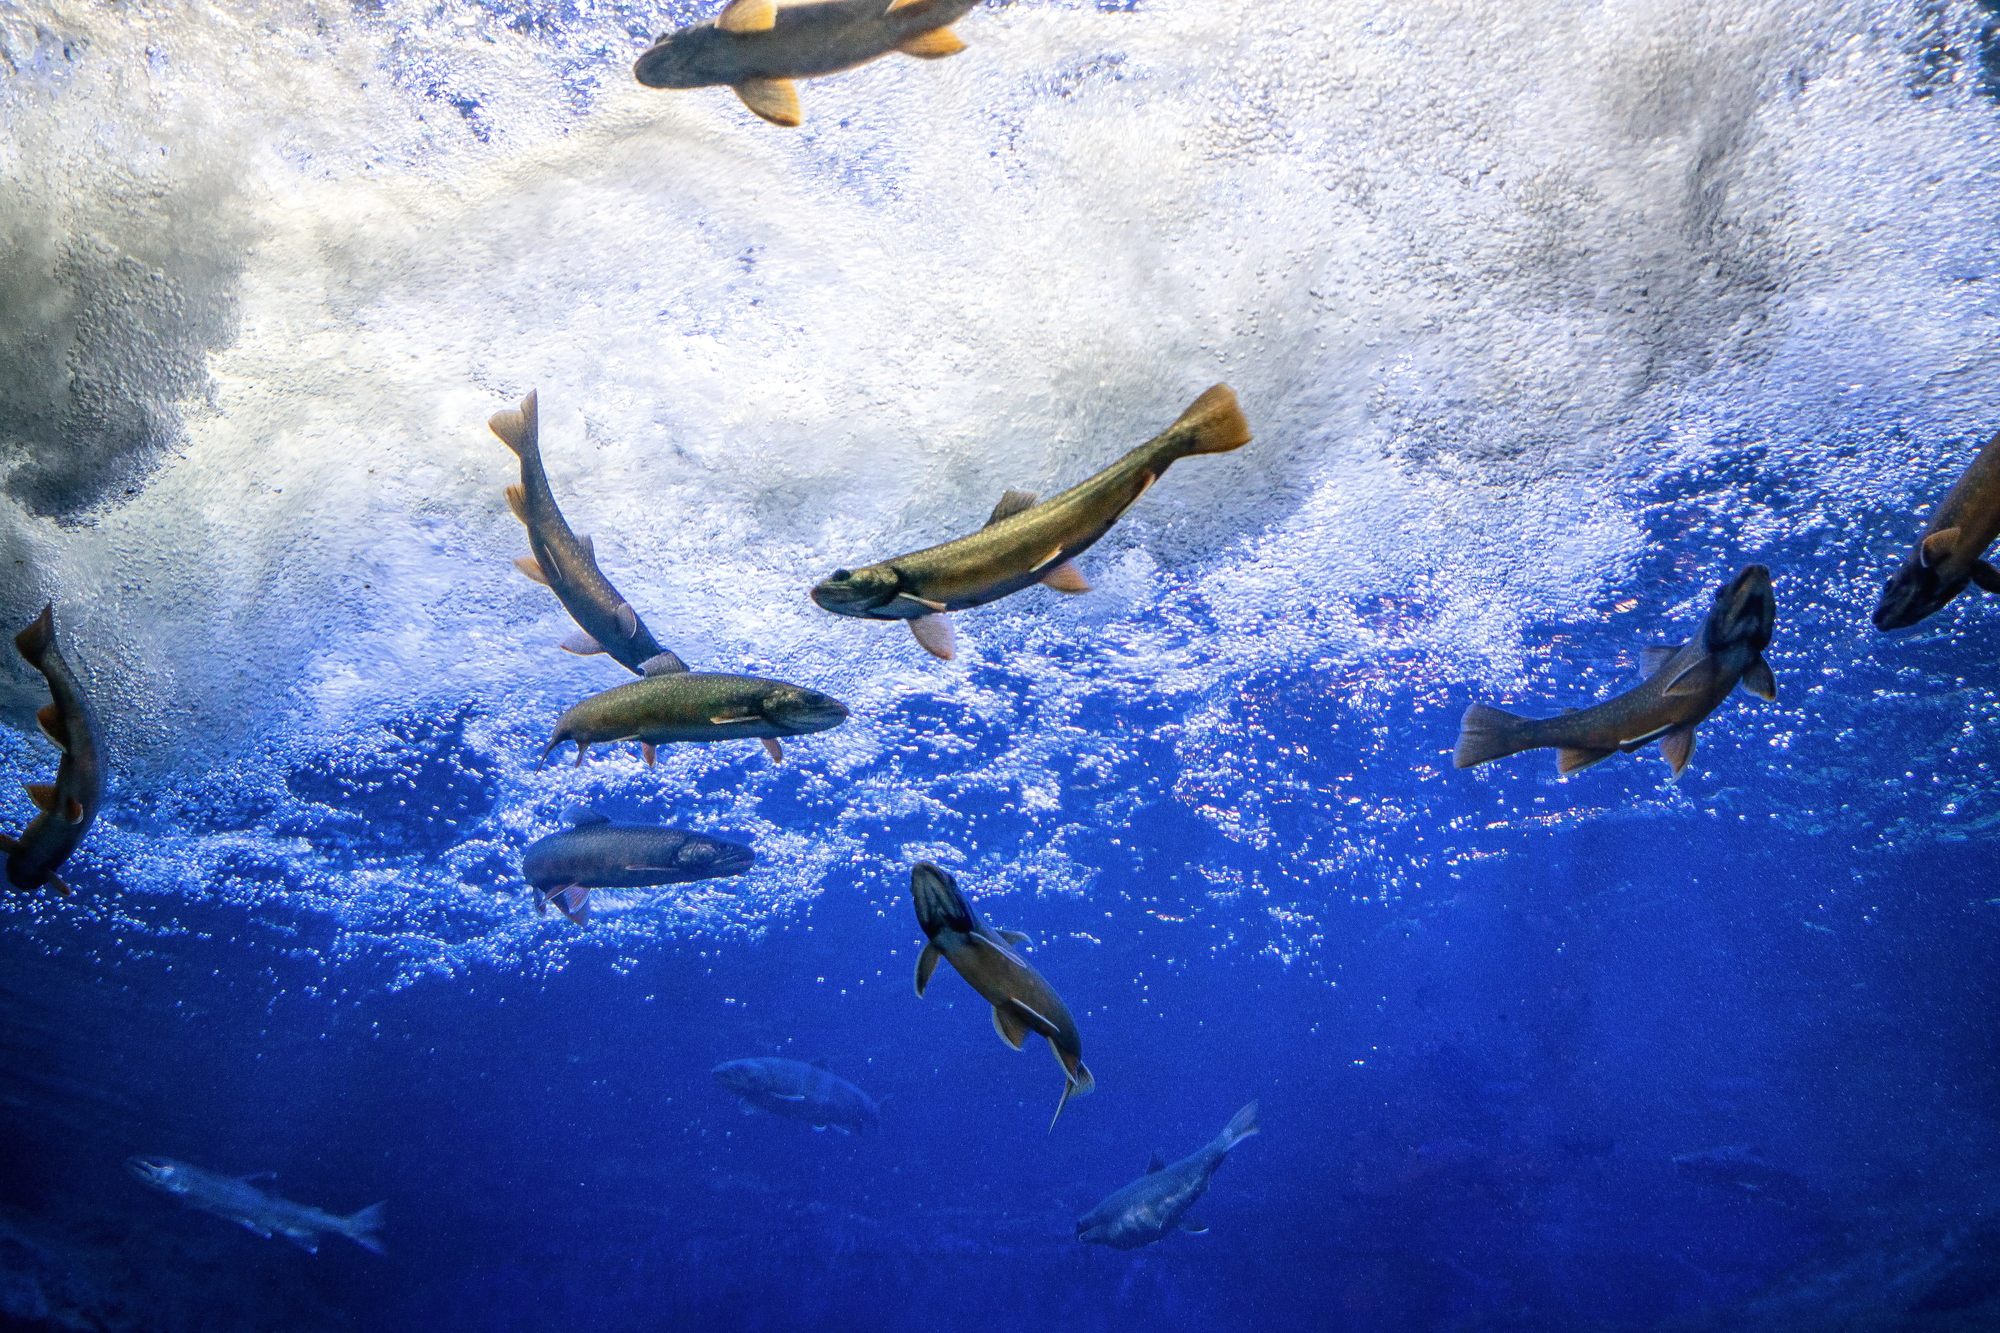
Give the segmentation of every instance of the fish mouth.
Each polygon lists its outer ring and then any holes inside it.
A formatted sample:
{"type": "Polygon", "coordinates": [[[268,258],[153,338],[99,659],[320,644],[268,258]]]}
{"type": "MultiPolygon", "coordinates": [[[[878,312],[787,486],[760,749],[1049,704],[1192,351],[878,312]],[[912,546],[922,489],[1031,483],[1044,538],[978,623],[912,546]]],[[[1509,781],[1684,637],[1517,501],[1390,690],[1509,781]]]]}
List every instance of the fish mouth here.
{"type": "Polygon", "coordinates": [[[927,936],[934,936],[944,929],[969,934],[975,927],[972,911],[952,875],[928,861],[916,863],[911,872],[911,886],[917,917],[927,936]]]}
{"type": "Polygon", "coordinates": [[[715,1066],[710,1073],[720,1086],[734,1093],[750,1092],[754,1086],[754,1078],[741,1062],[729,1061],[715,1066]]]}
{"type": "Polygon", "coordinates": [[[709,877],[722,877],[738,875],[747,872],[754,864],[754,854],[749,847],[719,840],[696,849],[690,849],[691,855],[684,853],[683,860],[689,863],[691,868],[700,869],[709,877]]]}
{"type": "Polygon", "coordinates": [[[849,718],[849,708],[838,700],[819,692],[795,687],[789,687],[774,693],[766,702],[762,710],[767,718],[792,735],[820,732],[840,725],[849,718]]]}
{"type": "Polygon", "coordinates": [[[126,1160],[125,1165],[128,1171],[142,1181],[150,1185],[163,1185],[172,1174],[172,1165],[165,1159],[159,1159],[133,1155],[126,1160]]]}
{"type": "Polygon", "coordinates": [[[1939,581],[1934,572],[1913,561],[1888,581],[1872,617],[1873,624],[1878,631],[1889,632],[1909,628],[1941,608],[1946,600],[1939,596],[1939,581]]]}
{"type": "Polygon", "coordinates": [[[846,616],[867,617],[896,597],[900,587],[901,577],[879,565],[858,571],[839,569],[813,587],[810,593],[811,599],[824,610],[846,616]]]}
{"type": "Polygon", "coordinates": [[[1769,646],[1775,626],[1776,606],[1770,571],[1766,566],[1754,564],[1745,567],[1717,596],[1720,637],[1727,643],[1748,645],[1760,654],[1769,646]]]}

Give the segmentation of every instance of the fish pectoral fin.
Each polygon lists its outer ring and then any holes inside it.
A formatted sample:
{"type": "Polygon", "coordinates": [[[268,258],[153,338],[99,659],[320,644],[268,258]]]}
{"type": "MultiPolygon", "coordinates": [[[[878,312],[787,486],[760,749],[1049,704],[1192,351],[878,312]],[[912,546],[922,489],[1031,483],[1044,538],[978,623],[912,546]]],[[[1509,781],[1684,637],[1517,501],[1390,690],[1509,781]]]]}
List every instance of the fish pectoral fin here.
{"type": "Polygon", "coordinates": [[[774,764],[782,764],[784,757],[784,753],[780,743],[776,738],[766,737],[760,739],[764,749],[774,764]]]}
{"type": "Polygon", "coordinates": [[[1663,669],[1683,645],[1651,645],[1641,649],[1639,661],[1639,674],[1642,679],[1649,679],[1663,669]]]}
{"type": "Polygon", "coordinates": [[[993,1026],[1003,1041],[1016,1051],[1021,1050],[1030,1030],[1027,1020],[1010,1006],[995,1006],[993,1010],[993,1026]]]}
{"type": "Polygon", "coordinates": [[[923,3],[923,0],[892,0],[884,12],[887,13],[892,13],[911,4],[923,3]]]}
{"type": "Polygon", "coordinates": [[[940,27],[903,42],[897,47],[901,52],[918,58],[935,59],[954,55],[966,50],[966,43],[948,27],[940,27]]]}
{"type": "Polygon", "coordinates": [[[1741,684],[1754,695],[1768,702],[1775,702],[1778,696],[1778,689],[1772,669],[1764,659],[1758,658],[1744,673],[1741,684]]]}
{"type": "Polygon", "coordinates": [[[505,489],[506,501],[513,515],[525,526],[529,522],[526,505],[526,495],[525,488],[518,484],[510,484],[505,489]]]}
{"type": "Polygon", "coordinates": [[[1688,765],[1695,749],[1695,724],[1689,723],[1668,731],[1661,741],[1663,755],[1669,764],[1674,777],[1678,778],[1688,765]]]}
{"type": "Polygon", "coordinates": [[[715,26],[722,31],[739,34],[769,31],[775,26],[777,7],[775,0],[732,0],[715,19],[715,26]]]}
{"type": "Polygon", "coordinates": [[[802,1094],[771,1093],[771,1096],[776,1100],[789,1103],[802,1103],[806,1101],[806,1097],[802,1094]]]}
{"type": "Polygon", "coordinates": [[[1155,1150],[1150,1157],[1146,1170],[1147,1174],[1154,1174],[1163,1170],[1166,1164],[1161,1153],[1155,1150]]]}
{"type": "Polygon", "coordinates": [[[264,1239],[269,1239],[272,1234],[270,1230],[255,1222],[247,1219],[236,1219],[243,1228],[264,1239]]]}
{"type": "Polygon", "coordinates": [[[1679,698],[1699,695],[1713,685],[1714,659],[1704,653],[1697,656],[1680,670],[1674,677],[1666,682],[1664,693],[1668,698],[1679,698]]]}
{"type": "Polygon", "coordinates": [[[1558,771],[1564,777],[1596,764],[1616,753],[1616,749],[1598,749],[1582,747],[1559,747],[1558,752],[1558,771]]]}
{"type": "Polygon", "coordinates": [[[1092,586],[1072,560],[1063,560],[1041,576],[1041,582],[1047,587],[1058,592],[1072,595],[1086,593],[1092,590],[1092,586]]]}
{"type": "Polygon", "coordinates": [[[971,944],[991,949],[1013,964],[1025,967],[1025,962],[1002,941],[977,932],[966,937],[971,944]]]}
{"type": "Polygon", "coordinates": [[[955,658],[955,633],[949,619],[941,613],[931,613],[908,621],[912,633],[918,643],[934,657],[948,661],[955,658]]]}
{"type": "Polygon", "coordinates": [[[761,721],[761,715],[754,713],[712,715],[709,720],[712,725],[729,725],[752,722],[761,721]]]}
{"type": "Polygon", "coordinates": [[[916,963],[915,978],[915,990],[919,999],[923,996],[943,956],[943,951],[934,944],[927,942],[916,963]]]}
{"type": "Polygon", "coordinates": [[[281,1233],[287,1239],[309,1254],[317,1255],[318,1243],[317,1236],[310,1232],[286,1230],[281,1233]]]}
{"type": "Polygon", "coordinates": [[[1056,1025],[1033,1008],[1016,997],[1009,997],[1008,1005],[1022,1016],[1031,1030],[1052,1041],[1057,1033],[1056,1025]]]}
{"type": "Polygon", "coordinates": [[[640,663],[640,670],[642,674],[649,677],[685,673],[689,670],[684,661],[671,651],[662,652],[640,663]]]}
{"type": "Polygon", "coordinates": [[[1971,570],[1971,578],[1973,583],[1988,593],[2000,594],[2000,569],[1987,561],[1974,561],[1971,570]]]}
{"type": "Polygon", "coordinates": [[[68,897],[71,892],[70,886],[56,874],[50,872],[45,881],[46,885],[52,889],[61,897],[68,897]]]}
{"type": "Polygon", "coordinates": [[[1033,507],[1039,500],[1037,493],[1014,489],[1009,489],[1003,493],[983,526],[990,527],[1006,519],[1033,507]]]}
{"type": "Polygon", "coordinates": [[[789,79],[749,79],[735,86],[736,94],[752,112],[769,122],[784,127],[796,127],[802,124],[803,118],[795,84],[789,79]]]}
{"type": "Polygon", "coordinates": [[[1200,1235],[1207,1234],[1209,1229],[1206,1224],[1193,1218],[1184,1216],[1178,1224],[1179,1229],[1187,1234],[1200,1235]]]}
{"type": "Polygon", "coordinates": [[[907,601],[932,613],[944,613],[947,609],[947,605],[942,602],[920,597],[908,592],[901,592],[897,594],[897,599],[907,601]]]}
{"type": "Polygon", "coordinates": [[[42,706],[36,713],[37,722],[44,734],[59,747],[67,751],[67,744],[61,726],[61,714],[57,705],[52,702],[42,706]]]}
{"type": "Polygon", "coordinates": [[[1959,527],[1952,527],[1928,534],[1922,539],[1919,549],[1920,562],[1927,568],[1935,566],[1950,557],[1961,535],[1959,527]]]}
{"type": "Polygon", "coordinates": [[[552,586],[550,578],[535,556],[531,554],[526,556],[518,557],[513,562],[517,570],[527,578],[544,586],[552,586]]]}
{"type": "Polygon", "coordinates": [[[47,783],[23,783],[24,789],[34,805],[43,812],[54,812],[57,802],[55,785],[47,783]]]}
{"type": "Polygon", "coordinates": [[[581,656],[603,655],[606,650],[594,637],[582,630],[578,630],[565,637],[560,643],[562,650],[581,656]]]}
{"type": "Polygon", "coordinates": [[[638,633],[639,623],[636,612],[629,602],[621,602],[615,613],[620,631],[628,639],[634,637],[638,633]]]}

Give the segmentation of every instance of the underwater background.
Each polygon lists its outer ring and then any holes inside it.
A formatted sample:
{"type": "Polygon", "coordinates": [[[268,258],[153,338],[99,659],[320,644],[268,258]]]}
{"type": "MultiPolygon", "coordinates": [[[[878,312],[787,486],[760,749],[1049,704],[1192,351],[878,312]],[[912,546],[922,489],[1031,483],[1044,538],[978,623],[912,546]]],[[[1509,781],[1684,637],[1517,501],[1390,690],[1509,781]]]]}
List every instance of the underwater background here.
{"type": "MultiPolygon", "coordinates": [[[[2000,422],[2000,6],[1985,0],[1458,3],[987,0],[950,61],[887,60],[802,86],[803,128],[765,126],[726,92],[639,88],[630,63],[656,33],[712,16],[710,4],[20,0],[0,4],[0,614],[9,635],[51,599],[106,733],[110,803],[66,873],[73,896],[0,894],[0,1319],[7,1327],[115,1329],[1973,1329],[1999,1326],[2000,608],[1972,592],[1907,636],[1877,635],[1867,613],[1932,506],[2000,422]],[[853,719],[770,760],[748,741],[536,768],[555,716],[624,673],[562,652],[563,608],[509,567],[525,542],[501,495],[518,463],[483,423],[534,388],[555,494],[659,639],[694,665],[794,679],[842,698],[853,719]],[[805,594],[827,571],[969,531],[1009,486],[1049,491],[1095,472],[1221,379],[1240,394],[1255,442],[1177,467],[1083,560],[1091,595],[1030,592],[958,617],[959,661],[932,661],[899,628],[828,617],[805,594]],[[1458,714],[1474,699],[1544,715],[1627,687],[1642,647],[1692,634],[1715,586],[1752,560],[1774,571],[1778,700],[1725,703],[1678,783],[1652,751],[1559,781],[1547,753],[1455,772],[1458,714]],[[1021,931],[1075,1013],[1099,1088],[1047,1129],[1061,1079],[1038,1042],[1014,1054],[955,975],[915,998],[910,863],[943,863],[993,924],[1021,931]],[[588,927],[534,913],[519,854],[578,806],[749,843],[758,864],[740,879],[595,897],[588,927]],[[148,1192],[123,1165],[138,1153],[177,1157],[339,1213],[385,1201],[384,1258],[333,1238],[314,1256],[148,1192]],[[1078,1244],[1075,1220],[1148,1163],[1190,1153],[1254,1098],[1264,1126],[1221,1166],[1191,1234],[1128,1253],[1078,1244]],[[818,1061],[881,1101],[880,1130],[860,1137],[742,1111],[709,1070],[750,1055],[818,1061]]],[[[34,729],[43,682],[10,654],[0,666],[0,827],[18,829],[56,753],[34,729]]]]}

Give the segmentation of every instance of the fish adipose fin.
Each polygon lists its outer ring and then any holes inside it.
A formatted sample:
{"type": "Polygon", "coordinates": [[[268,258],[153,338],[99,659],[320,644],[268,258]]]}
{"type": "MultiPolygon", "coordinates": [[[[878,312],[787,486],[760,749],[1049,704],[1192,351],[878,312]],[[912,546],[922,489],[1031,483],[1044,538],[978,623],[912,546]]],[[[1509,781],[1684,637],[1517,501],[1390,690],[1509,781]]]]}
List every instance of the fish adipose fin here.
{"type": "Polygon", "coordinates": [[[1581,747],[1559,747],[1558,752],[1558,773],[1565,777],[1594,765],[1618,752],[1614,749],[1596,749],[1581,747]]]}
{"type": "Polygon", "coordinates": [[[536,391],[532,391],[522,400],[518,409],[508,409],[494,414],[489,420],[489,429],[517,454],[525,458],[532,452],[538,450],[538,399],[536,391]]]}
{"type": "Polygon", "coordinates": [[[1642,679],[1649,679],[1663,669],[1683,645],[1650,645],[1641,650],[1639,662],[1639,674],[1642,679]]]}
{"type": "Polygon", "coordinates": [[[723,31],[737,34],[767,31],[775,27],[777,7],[775,0],[732,0],[715,19],[715,26],[723,31]]]}
{"type": "Polygon", "coordinates": [[[803,116],[795,85],[789,79],[749,79],[735,86],[735,90],[748,109],[768,122],[784,127],[796,127],[802,124],[803,116]]]}
{"type": "Polygon", "coordinates": [[[1169,433],[1182,437],[1182,453],[1187,454],[1227,453],[1241,447],[1252,439],[1251,430],[1233,391],[1226,384],[1216,384],[1199,396],[1169,428],[1169,433]]]}
{"type": "Polygon", "coordinates": [[[920,998],[924,995],[935,971],[944,953],[934,944],[927,942],[916,963],[915,980],[916,995],[920,998]]]}
{"type": "Polygon", "coordinates": [[[924,649],[939,659],[949,661],[955,658],[955,634],[949,619],[943,613],[931,613],[908,621],[912,634],[924,649]]]}
{"type": "Polygon", "coordinates": [[[1017,1051],[1021,1050],[1024,1042],[1029,1033],[1029,1027],[1026,1019],[1010,1007],[995,1006],[993,1010],[993,1023],[996,1031],[1004,1042],[1017,1051]]]}
{"type": "Polygon", "coordinates": [[[1533,743],[1529,736],[1530,720],[1481,703],[1474,703],[1467,708],[1461,719],[1459,735],[1453,758],[1455,767],[1463,769],[1513,754],[1532,747],[1533,743]]]}
{"type": "Polygon", "coordinates": [[[899,45],[898,49],[904,53],[918,58],[935,59],[954,55],[966,50],[966,43],[947,27],[941,27],[913,38],[899,45]]]}
{"type": "Polygon", "coordinates": [[[1670,766],[1673,777],[1678,778],[1686,768],[1691,760],[1695,747],[1695,724],[1687,724],[1668,731],[1661,741],[1663,755],[1670,766]]]}
{"type": "Polygon", "coordinates": [[[1751,664],[1742,677],[1741,684],[1754,695],[1768,702],[1775,702],[1779,694],[1774,675],[1768,663],[1761,657],[1751,664]]]}
{"type": "Polygon", "coordinates": [[[343,1233],[350,1239],[373,1254],[384,1255],[385,1251],[379,1237],[379,1233],[384,1221],[384,1203],[377,1203],[366,1207],[343,1219],[343,1233]]]}
{"type": "Polygon", "coordinates": [[[1032,508],[1039,500],[1037,493],[1013,489],[1003,493],[983,526],[990,527],[1008,518],[1032,508]]]}
{"type": "Polygon", "coordinates": [[[37,722],[44,734],[60,748],[67,749],[66,741],[61,728],[61,715],[57,705],[52,702],[41,707],[36,714],[37,722]]]}
{"type": "Polygon", "coordinates": [[[1971,568],[1971,581],[1987,593],[2000,594],[2000,569],[1987,561],[1975,561],[1971,568]]]}

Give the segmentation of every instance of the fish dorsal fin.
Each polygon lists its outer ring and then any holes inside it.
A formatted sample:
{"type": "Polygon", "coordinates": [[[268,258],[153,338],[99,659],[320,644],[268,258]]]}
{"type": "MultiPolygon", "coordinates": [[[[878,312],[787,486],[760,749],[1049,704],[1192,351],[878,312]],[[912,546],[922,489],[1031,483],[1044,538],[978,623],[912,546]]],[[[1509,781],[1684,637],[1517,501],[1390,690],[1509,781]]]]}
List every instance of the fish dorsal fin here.
{"type": "Polygon", "coordinates": [[[581,805],[573,805],[564,812],[565,821],[573,827],[579,828],[593,825],[610,823],[608,817],[593,808],[581,805]]]}
{"type": "Polygon", "coordinates": [[[1616,753],[1616,749],[1597,749],[1581,747],[1560,747],[1558,751],[1558,771],[1564,777],[1596,764],[1616,753]]]}
{"type": "Polygon", "coordinates": [[[650,677],[686,673],[688,669],[684,661],[671,651],[662,652],[642,662],[639,667],[643,675],[650,677]]]}
{"type": "Polygon", "coordinates": [[[1039,501],[1036,493],[1014,489],[1006,490],[996,504],[984,526],[989,527],[1032,507],[1039,501]]]}
{"type": "Polygon", "coordinates": [[[68,748],[61,726],[61,714],[57,705],[52,702],[42,706],[36,713],[37,723],[46,736],[60,747],[68,748]]]}
{"type": "Polygon", "coordinates": [[[716,18],[715,26],[723,31],[738,34],[768,31],[775,26],[777,7],[775,0],[731,0],[716,18]]]}
{"type": "Polygon", "coordinates": [[[1639,673],[1642,679],[1649,679],[1660,671],[1684,645],[1649,645],[1641,650],[1639,660],[1639,673]]]}
{"type": "Polygon", "coordinates": [[[901,52],[919,58],[936,59],[958,54],[966,49],[966,43],[947,27],[940,27],[903,42],[897,47],[901,52]]]}
{"type": "Polygon", "coordinates": [[[1146,1170],[1148,1175],[1154,1174],[1163,1170],[1166,1164],[1161,1153],[1156,1150],[1151,1155],[1146,1170]]]}
{"type": "Polygon", "coordinates": [[[789,128],[802,125],[803,117],[796,88],[792,81],[787,79],[748,79],[734,86],[735,90],[748,109],[770,123],[789,128]]]}
{"type": "Polygon", "coordinates": [[[1922,540],[1919,550],[1921,563],[1927,567],[1933,567],[1950,557],[1961,534],[1957,526],[1928,534],[1922,540]]]}
{"type": "Polygon", "coordinates": [[[1767,661],[1760,657],[1747,668],[1742,678],[1741,684],[1754,695],[1768,702],[1775,702],[1779,694],[1774,674],[1767,661]]]}
{"type": "Polygon", "coordinates": [[[24,783],[24,789],[35,806],[43,812],[54,812],[57,803],[56,790],[53,784],[43,783],[24,783]]]}

